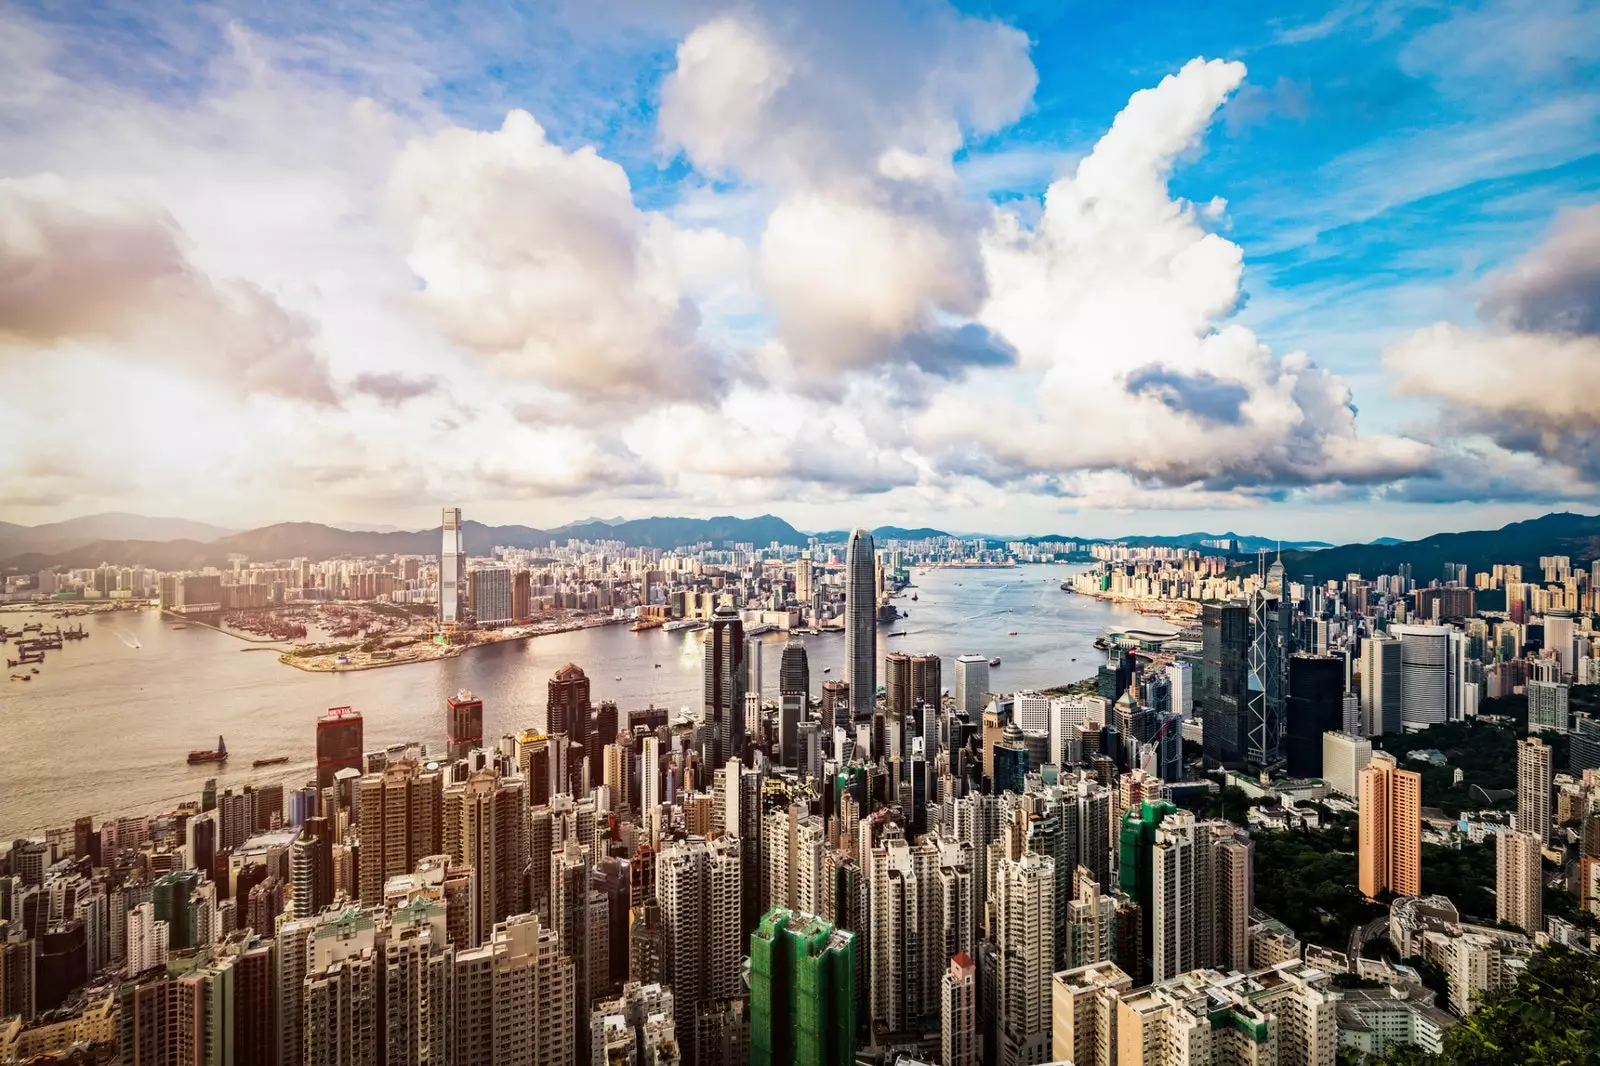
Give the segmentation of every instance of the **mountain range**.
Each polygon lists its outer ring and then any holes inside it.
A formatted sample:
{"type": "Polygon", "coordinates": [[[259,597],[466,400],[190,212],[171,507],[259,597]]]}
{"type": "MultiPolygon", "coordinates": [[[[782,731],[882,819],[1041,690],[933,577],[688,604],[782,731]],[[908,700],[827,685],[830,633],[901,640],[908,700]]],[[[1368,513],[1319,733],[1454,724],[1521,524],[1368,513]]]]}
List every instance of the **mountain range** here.
{"type": "MultiPolygon", "coordinates": [[[[439,528],[411,531],[350,530],[317,523],[289,522],[238,532],[184,519],[109,513],[31,527],[0,522],[0,563],[11,569],[33,571],[57,566],[140,565],[167,570],[219,565],[235,554],[257,560],[438,553],[439,528]]],[[[1535,569],[1541,555],[1565,554],[1582,563],[1600,556],[1600,517],[1558,513],[1492,530],[1440,534],[1417,541],[1379,540],[1335,547],[1319,541],[1280,542],[1264,537],[1196,532],[1172,536],[1084,538],[1063,534],[1021,538],[982,534],[986,540],[1117,542],[1134,545],[1200,547],[1204,541],[1235,540],[1241,567],[1251,564],[1257,551],[1280,549],[1288,574],[1324,580],[1354,572],[1370,575],[1393,571],[1400,562],[1412,563],[1417,580],[1424,582],[1441,573],[1444,562],[1467,563],[1472,570],[1486,569],[1495,562],[1518,562],[1535,569]]],[[[467,554],[484,557],[497,545],[533,550],[569,540],[615,540],[631,546],[671,549],[702,543],[804,546],[809,536],[776,515],[749,518],[723,516],[706,519],[663,517],[611,521],[589,520],[548,529],[516,525],[493,526],[470,520],[463,525],[467,554]]],[[[871,531],[878,542],[951,536],[976,537],[925,527],[880,526],[871,531]]],[[[849,532],[836,530],[813,534],[823,543],[844,543],[849,532]]]]}

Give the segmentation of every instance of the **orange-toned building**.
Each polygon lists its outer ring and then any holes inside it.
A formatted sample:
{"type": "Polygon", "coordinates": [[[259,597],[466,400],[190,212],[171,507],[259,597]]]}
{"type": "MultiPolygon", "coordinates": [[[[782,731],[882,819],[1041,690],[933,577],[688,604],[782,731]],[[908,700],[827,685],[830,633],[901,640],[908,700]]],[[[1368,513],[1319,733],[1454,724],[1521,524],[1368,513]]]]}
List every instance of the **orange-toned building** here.
{"type": "Polygon", "coordinates": [[[1420,896],[1421,775],[1413,771],[1399,770],[1392,754],[1375,750],[1368,766],[1358,774],[1359,833],[1359,888],[1366,897],[1375,899],[1386,890],[1400,896],[1420,896]]]}

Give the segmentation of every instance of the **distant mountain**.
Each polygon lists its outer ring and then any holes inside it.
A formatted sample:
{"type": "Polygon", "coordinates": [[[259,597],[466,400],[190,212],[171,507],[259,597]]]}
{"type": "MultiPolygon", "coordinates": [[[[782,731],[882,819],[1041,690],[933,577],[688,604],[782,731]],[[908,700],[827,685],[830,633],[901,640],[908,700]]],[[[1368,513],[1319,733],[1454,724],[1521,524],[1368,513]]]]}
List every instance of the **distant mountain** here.
{"type": "MultiPolygon", "coordinates": [[[[58,550],[14,550],[0,543],[0,555],[8,567],[32,571],[55,566],[88,567],[104,562],[167,569],[220,565],[232,554],[258,560],[304,557],[312,559],[403,554],[438,555],[441,543],[441,529],[389,532],[343,530],[318,523],[289,522],[219,537],[205,543],[193,537],[160,542],[152,539],[95,539],[58,550]]],[[[620,541],[631,546],[669,549],[705,542],[805,545],[806,537],[787,522],[770,514],[748,519],[726,516],[707,519],[656,517],[615,523],[591,522],[545,530],[520,525],[492,526],[469,520],[462,528],[468,555],[487,556],[496,545],[533,550],[571,539],[620,541]]]]}
{"type": "Polygon", "coordinates": [[[235,531],[184,518],[154,517],[118,512],[108,512],[30,527],[0,522],[0,557],[29,553],[54,554],[99,541],[151,541],[189,540],[204,543],[226,536],[235,531]]]}
{"type": "MultiPolygon", "coordinates": [[[[1419,585],[1442,576],[1445,562],[1466,564],[1470,572],[1487,571],[1496,563],[1521,564],[1525,577],[1538,575],[1540,556],[1568,555],[1575,565],[1585,565],[1600,557],[1600,517],[1568,513],[1551,513],[1539,518],[1509,524],[1499,529],[1438,534],[1419,540],[1345,545],[1312,552],[1284,551],[1283,560],[1287,575],[1294,580],[1308,574],[1318,581],[1340,578],[1355,572],[1369,579],[1384,573],[1396,573],[1399,565],[1408,562],[1419,585]]],[[[1241,566],[1253,565],[1253,560],[1240,560],[1241,566]]]]}
{"type": "MultiPolygon", "coordinates": [[[[894,526],[879,526],[870,530],[875,542],[894,540],[912,541],[949,537],[955,535],[945,531],[928,527],[909,528],[894,526]]],[[[832,530],[811,534],[823,543],[847,543],[851,530],[832,530]]],[[[972,535],[966,539],[975,539],[977,535],[972,535]]]]}
{"type": "Polygon", "coordinates": [[[1367,543],[1378,546],[1393,545],[1405,543],[1402,539],[1398,538],[1385,536],[1373,539],[1367,543]]]}

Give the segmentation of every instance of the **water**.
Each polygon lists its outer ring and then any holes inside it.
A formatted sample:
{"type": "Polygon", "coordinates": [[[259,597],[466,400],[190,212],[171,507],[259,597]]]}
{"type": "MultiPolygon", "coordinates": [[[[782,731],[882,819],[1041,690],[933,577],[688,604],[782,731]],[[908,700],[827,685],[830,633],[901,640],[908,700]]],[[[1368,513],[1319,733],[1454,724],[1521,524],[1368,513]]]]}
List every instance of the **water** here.
{"type": "MultiPolygon", "coordinates": [[[[300,784],[314,767],[314,721],[327,707],[351,705],[364,714],[366,748],[419,739],[442,749],[445,698],[467,688],[484,700],[486,739],[533,725],[551,674],[570,660],[590,676],[594,700],[614,699],[623,711],[644,706],[697,707],[702,685],[700,631],[634,633],[622,624],[483,647],[450,660],[336,674],[309,674],[278,663],[277,653],[197,625],[175,631],[173,621],[148,610],[77,618],[60,624],[83,622],[91,637],[50,653],[38,676],[0,686],[0,838],[68,823],[75,817],[161,810],[198,796],[208,776],[224,787],[279,780],[300,784]],[[226,767],[186,765],[188,750],[209,747],[224,733],[232,760],[226,767]],[[253,771],[251,760],[288,755],[289,763],[253,771]]],[[[1008,570],[942,570],[914,577],[919,601],[897,600],[909,617],[879,628],[880,659],[890,649],[944,657],[943,685],[953,687],[955,656],[969,652],[1004,658],[990,685],[1003,690],[1055,685],[1092,675],[1100,659],[1091,642],[1111,626],[1120,627],[1140,618],[1131,611],[1060,591],[1059,584],[1078,567],[1026,566],[1008,570]]],[[[842,633],[806,637],[814,696],[825,679],[845,677],[842,633]]],[[[763,637],[763,689],[775,700],[784,634],[763,637]]],[[[5,614],[0,619],[10,629],[41,616],[5,614]]]]}

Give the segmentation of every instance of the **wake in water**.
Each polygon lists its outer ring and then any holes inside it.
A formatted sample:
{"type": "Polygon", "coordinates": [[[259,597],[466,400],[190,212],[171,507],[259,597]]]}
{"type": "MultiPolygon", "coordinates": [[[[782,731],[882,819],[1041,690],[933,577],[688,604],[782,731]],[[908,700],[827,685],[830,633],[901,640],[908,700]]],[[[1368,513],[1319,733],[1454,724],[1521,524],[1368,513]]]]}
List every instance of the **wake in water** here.
{"type": "Polygon", "coordinates": [[[132,649],[138,649],[143,647],[137,638],[119,631],[114,631],[120,640],[128,647],[132,649]]]}

